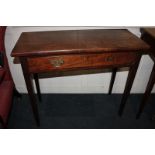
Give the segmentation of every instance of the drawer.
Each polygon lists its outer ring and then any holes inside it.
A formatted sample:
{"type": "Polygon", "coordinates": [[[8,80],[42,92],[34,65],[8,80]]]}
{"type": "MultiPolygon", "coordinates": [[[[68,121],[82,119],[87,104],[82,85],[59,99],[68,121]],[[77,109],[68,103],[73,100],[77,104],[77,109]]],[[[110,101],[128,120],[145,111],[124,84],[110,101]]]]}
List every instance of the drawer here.
{"type": "Polygon", "coordinates": [[[116,66],[114,67],[124,66],[128,66],[134,62],[137,56],[137,54],[133,53],[103,53],[101,54],[88,54],[82,55],[78,54],[55,56],[37,57],[30,58],[28,59],[29,69],[31,73],[38,72],[56,71],[59,70],[73,70],[81,68],[85,69],[94,68],[102,68],[111,67],[116,66]]]}

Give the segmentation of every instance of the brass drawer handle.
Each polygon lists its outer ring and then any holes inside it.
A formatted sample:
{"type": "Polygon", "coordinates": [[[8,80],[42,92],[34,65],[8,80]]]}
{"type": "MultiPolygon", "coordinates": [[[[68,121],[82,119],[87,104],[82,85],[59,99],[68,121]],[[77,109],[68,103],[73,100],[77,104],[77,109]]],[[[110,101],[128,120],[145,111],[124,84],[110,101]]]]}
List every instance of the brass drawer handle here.
{"type": "Polygon", "coordinates": [[[110,62],[114,61],[114,57],[112,56],[108,56],[105,60],[106,62],[110,62]]]}
{"type": "Polygon", "coordinates": [[[50,60],[50,63],[55,67],[60,67],[64,64],[64,60],[61,58],[56,58],[58,59],[50,60]]]}

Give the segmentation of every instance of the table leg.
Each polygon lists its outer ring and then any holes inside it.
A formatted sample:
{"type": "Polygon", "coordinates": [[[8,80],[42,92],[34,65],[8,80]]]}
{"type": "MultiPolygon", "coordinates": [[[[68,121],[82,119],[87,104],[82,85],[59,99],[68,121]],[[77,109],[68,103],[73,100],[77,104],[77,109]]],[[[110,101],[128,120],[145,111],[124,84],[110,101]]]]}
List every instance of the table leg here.
{"type": "Polygon", "coordinates": [[[150,95],[154,85],[155,81],[155,64],[154,64],[150,77],[146,90],[143,96],[142,101],[140,105],[140,107],[136,117],[138,119],[140,116],[142,112],[143,111],[147,101],[150,95]]]}
{"type": "Polygon", "coordinates": [[[24,77],[25,79],[26,85],[28,92],[29,97],[30,99],[31,105],[35,119],[38,126],[40,125],[40,123],[38,109],[35,95],[34,90],[32,78],[32,76],[29,72],[27,60],[26,58],[22,58],[20,59],[23,72],[24,77]]]}
{"type": "Polygon", "coordinates": [[[37,93],[39,101],[41,101],[42,100],[41,95],[39,82],[38,75],[36,72],[34,75],[33,73],[34,77],[34,78],[36,86],[37,93]]]}
{"type": "Polygon", "coordinates": [[[109,90],[108,94],[111,95],[113,86],[114,84],[115,79],[117,70],[117,68],[115,68],[112,70],[112,74],[110,83],[109,90]]]}
{"type": "Polygon", "coordinates": [[[137,63],[135,63],[130,67],[128,76],[124,92],[122,98],[119,110],[119,112],[118,112],[121,117],[122,114],[124,109],[127,99],[130,94],[130,90],[131,90],[134,79],[139,65],[140,59],[142,57],[139,57],[137,61],[135,62],[137,63]]]}

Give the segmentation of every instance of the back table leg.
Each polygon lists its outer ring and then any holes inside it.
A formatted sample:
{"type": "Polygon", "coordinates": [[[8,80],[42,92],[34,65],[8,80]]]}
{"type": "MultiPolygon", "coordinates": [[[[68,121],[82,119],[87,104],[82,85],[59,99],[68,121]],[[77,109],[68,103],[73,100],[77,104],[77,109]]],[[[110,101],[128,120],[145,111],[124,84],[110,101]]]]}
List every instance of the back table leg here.
{"type": "Polygon", "coordinates": [[[38,109],[35,95],[34,90],[32,79],[32,74],[29,73],[27,59],[25,58],[21,58],[20,60],[21,62],[23,73],[25,79],[26,85],[28,92],[28,94],[30,99],[31,105],[35,119],[38,126],[40,126],[40,122],[39,117],[38,109]]]}
{"type": "Polygon", "coordinates": [[[39,82],[38,75],[36,72],[34,75],[35,85],[36,83],[37,94],[40,102],[42,100],[41,95],[39,82]]]}
{"type": "Polygon", "coordinates": [[[148,99],[150,95],[155,82],[155,64],[154,64],[151,74],[147,87],[142,99],[142,102],[141,102],[139,110],[136,117],[138,119],[140,116],[143,110],[148,99]]]}
{"type": "Polygon", "coordinates": [[[115,79],[117,70],[117,68],[113,68],[115,69],[112,69],[112,74],[110,84],[109,90],[108,94],[111,95],[113,86],[114,84],[115,79]]]}
{"type": "Polygon", "coordinates": [[[140,58],[139,56],[139,58],[136,62],[135,64],[130,67],[128,76],[125,88],[121,102],[119,110],[119,112],[118,112],[120,116],[122,115],[126,102],[128,97],[130,93],[130,91],[132,87],[133,82],[138,68],[141,56],[140,58]]]}

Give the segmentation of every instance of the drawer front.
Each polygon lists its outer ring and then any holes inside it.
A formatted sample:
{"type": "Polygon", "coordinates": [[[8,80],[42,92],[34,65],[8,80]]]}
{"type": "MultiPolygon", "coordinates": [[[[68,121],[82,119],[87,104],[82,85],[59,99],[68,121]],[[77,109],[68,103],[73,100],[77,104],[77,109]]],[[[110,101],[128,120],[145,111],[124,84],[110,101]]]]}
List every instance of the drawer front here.
{"type": "Polygon", "coordinates": [[[103,68],[115,66],[127,66],[133,63],[135,60],[137,56],[137,54],[133,53],[106,53],[102,54],[96,54],[78,55],[79,54],[73,55],[69,55],[53,56],[41,57],[37,57],[29,58],[28,60],[30,72],[41,72],[61,70],[71,70],[81,68],[85,69],[94,68],[103,68]]]}

